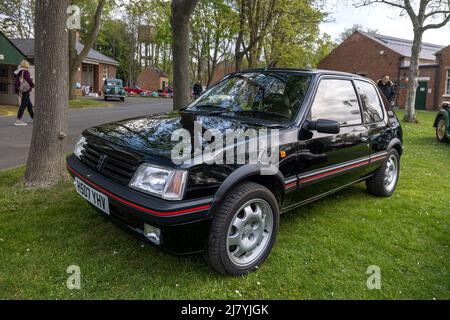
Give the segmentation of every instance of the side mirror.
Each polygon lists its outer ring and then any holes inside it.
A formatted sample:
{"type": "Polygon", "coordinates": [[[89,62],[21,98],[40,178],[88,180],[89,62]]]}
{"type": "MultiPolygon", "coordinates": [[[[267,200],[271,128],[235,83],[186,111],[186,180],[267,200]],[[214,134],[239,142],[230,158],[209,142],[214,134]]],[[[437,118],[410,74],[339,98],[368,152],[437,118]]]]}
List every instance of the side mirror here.
{"type": "Polygon", "coordinates": [[[320,133],[329,134],[339,134],[340,132],[340,126],[339,122],[331,120],[326,120],[320,119],[316,121],[308,121],[307,124],[307,129],[311,131],[316,131],[320,133]]]}

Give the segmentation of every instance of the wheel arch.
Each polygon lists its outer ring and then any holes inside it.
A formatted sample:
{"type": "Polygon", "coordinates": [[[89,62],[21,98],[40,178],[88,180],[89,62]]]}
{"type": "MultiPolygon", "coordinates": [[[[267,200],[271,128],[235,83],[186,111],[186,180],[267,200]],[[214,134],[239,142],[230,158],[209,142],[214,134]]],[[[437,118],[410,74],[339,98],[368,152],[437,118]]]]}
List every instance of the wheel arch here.
{"type": "Polygon", "coordinates": [[[261,175],[261,167],[257,165],[247,165],[237,169],[229,175],[227,179],[223,182],[214,197],[213,205],[210,212],[214,212],[218,205],[220,205],[227,196],[236,186],[245,181],[251,181],[262,185],[269,189],[274,194],[280,206],[284,195],[284,175],[279,171],[274,175],[261,175]]]}
{"type": "Polygon", "coordinates": [[[388,152],[393,149],[394,149],[398,152],[401,157],[403,153],[403,146],[401,140],[397,138],[394,138],[389,144],[387,149],[388,151],[388,152]]]}
{"type": "Polygon", "coordinates": [[[449,128],[450,126],[450,112],[446,111],[440,111],[437,116],[432,127],[437,128],[438,122],[441,118],[445,118],[444,119],[446,123],[446,127],[449,128]]]}

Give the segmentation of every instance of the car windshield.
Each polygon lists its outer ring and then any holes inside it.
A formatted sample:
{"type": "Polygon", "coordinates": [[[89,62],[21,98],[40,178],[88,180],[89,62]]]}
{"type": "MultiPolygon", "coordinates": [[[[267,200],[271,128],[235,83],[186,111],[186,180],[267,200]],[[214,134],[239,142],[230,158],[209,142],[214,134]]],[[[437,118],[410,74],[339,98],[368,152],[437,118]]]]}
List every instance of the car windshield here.
{"type": "Polygon", "coordinates": [[[111,81],[107,81],[107,86],[122,86],[122,82],[118,80],[109,80],[111,81]]]}
{"type": "Polygon", "coordinates": [[[234,75],[224,80],[207,91],[199,98],[185,109],[194,112],[201,112],[217,114],[228,117],[240,118],[244,117],[251,118],[256,121],[261,120],[265,122],[273,122],[283,124],[291,123],[295,118],[302,104],[311,80],[311,76],[306,74],[274,72],[253,72],[234,75]]]}

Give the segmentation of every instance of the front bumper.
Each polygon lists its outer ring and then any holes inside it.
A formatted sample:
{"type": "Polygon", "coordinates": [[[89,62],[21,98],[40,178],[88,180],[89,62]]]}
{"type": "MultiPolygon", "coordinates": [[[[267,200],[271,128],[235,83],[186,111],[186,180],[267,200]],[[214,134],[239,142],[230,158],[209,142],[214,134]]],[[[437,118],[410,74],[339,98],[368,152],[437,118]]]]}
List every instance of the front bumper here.
{"type": "Polygon", "coordinates": [[[208,236],[210,221],[210,211],[213,199],[208,198],[185,201],[168,201],[144,194],[115,182],[103,176],[85,165],[73,155],[67,159],[67,168],[72,177],[77,177],[94,189],[108,197],[111,215],[103,214],[117,225],[139,239],[149,243],[153,243],[144,236],[144,224],[149,224],[161,230],[161,243],[159,247],[177,255],[189,254],[203,251],[208,236]]]}

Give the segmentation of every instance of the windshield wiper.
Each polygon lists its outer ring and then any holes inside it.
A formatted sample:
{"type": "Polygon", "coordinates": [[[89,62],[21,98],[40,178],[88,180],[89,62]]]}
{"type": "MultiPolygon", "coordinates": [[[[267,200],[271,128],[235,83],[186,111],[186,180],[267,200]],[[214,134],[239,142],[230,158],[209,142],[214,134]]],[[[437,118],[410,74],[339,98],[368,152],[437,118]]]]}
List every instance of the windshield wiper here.
{"type": "Polygon", "coordinates": [[[188,112],[194,112],[192,113],[201,112],[206,112],[211,115],[217,115],[230,112],[230,110],[224,107],[211,105],[198,105],[190,108],[186,108],[181,110],[181,111],[188,112]]]}
{"type": "Polygon", "coordinates": [[[246,114],[255,115],[257,114],[271,116],[283,118],[288,119],[290,119],[290,117],[286,115],[280,113],[274,112],[265,111],[255,110],[243,110],[241,111],[234,111],[234,113],[245,115],[246,114]]]}

